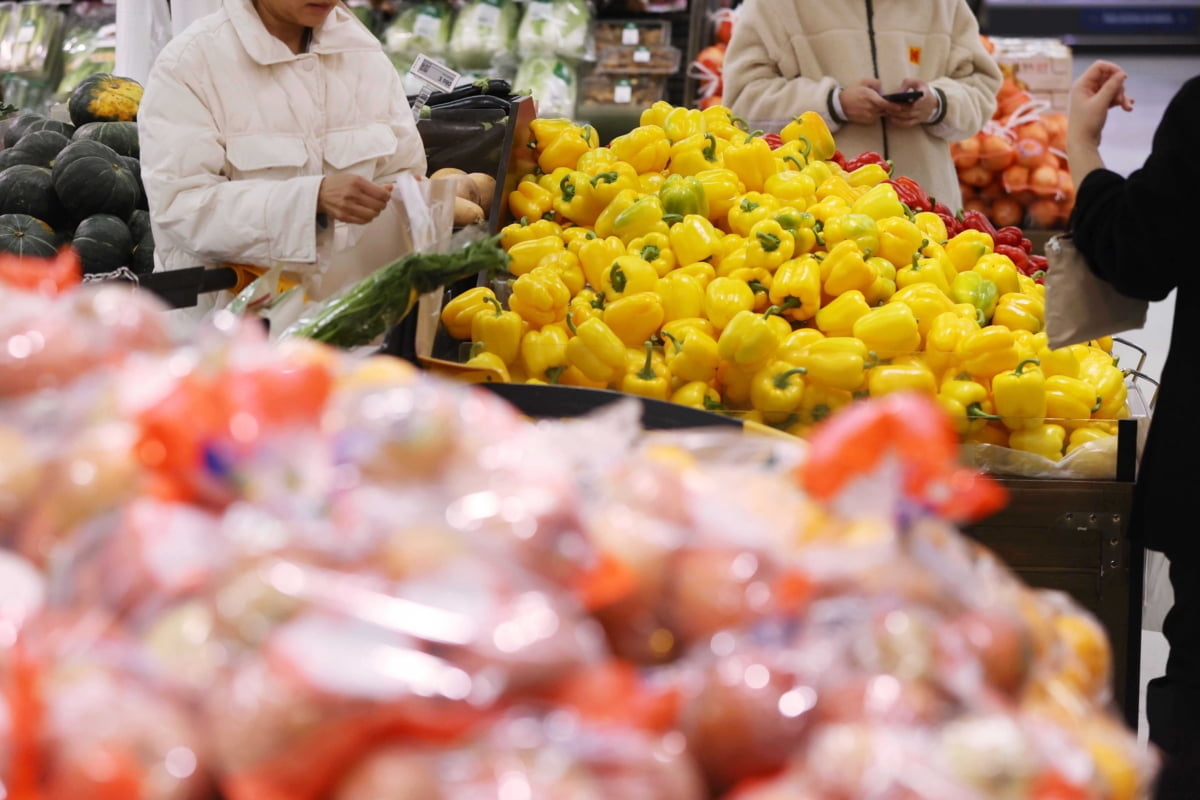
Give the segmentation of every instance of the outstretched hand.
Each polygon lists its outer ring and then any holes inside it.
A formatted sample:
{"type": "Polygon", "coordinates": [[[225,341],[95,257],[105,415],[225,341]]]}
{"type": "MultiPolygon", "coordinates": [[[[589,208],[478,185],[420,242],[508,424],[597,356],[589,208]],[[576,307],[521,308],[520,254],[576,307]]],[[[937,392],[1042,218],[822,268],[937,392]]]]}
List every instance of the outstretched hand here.
{"type": "Polygon", "coordinates": [[[1125,93],[1126,74],[1118,65],[1105,61],[1096,61],[1076,80],[1071,91],[1068,136],[1079,137],[1079,141],[1098,145],[1110,108],[1119,107],[1128,112],[1133,110],[1134,100],[1125,93]]]}

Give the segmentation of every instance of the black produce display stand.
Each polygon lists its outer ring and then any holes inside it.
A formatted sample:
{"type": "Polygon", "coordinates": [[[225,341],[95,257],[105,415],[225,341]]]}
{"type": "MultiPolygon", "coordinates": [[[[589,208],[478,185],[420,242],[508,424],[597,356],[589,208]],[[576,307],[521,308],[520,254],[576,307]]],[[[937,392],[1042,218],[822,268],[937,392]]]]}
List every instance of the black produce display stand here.
{"type": "Polygon", "coordinates": [[[154,273],[146,275],[113,278],[101,283],[118,284],[133,284],[156,295],[170,307],[176,309],[188,308],[196,306],[200,295],[234,288],[238,282],[238,273],[232,268],[216,268],[195,267],[154,273]]]}

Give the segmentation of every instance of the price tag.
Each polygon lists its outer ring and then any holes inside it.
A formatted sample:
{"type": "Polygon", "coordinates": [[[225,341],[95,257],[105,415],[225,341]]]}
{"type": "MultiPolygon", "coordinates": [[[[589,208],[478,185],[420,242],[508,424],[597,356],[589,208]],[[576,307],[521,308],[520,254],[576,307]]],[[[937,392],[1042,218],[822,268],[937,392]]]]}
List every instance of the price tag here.
{"type": "Polygon", "coordinates": [[[622,44],[628,46],[638,45],[640,42],[640,28],[633,22],[626,24],[622,32],[622,44]]]}
{"type": "Polygon", "coordinates": [[[628,104],[632,102],[632,84],[628,79],[624,79],[616,83],[614,90],[613,101],[616,104],[628,104]]]}
{"type": "Polygon", "coordinates": [[[553,3],[542,0],[531,0],[526,13],[527,18],[533,22],[553,19],[554,8],[553,3]]]}
{"type": "Polygon", "coordinates": [[[440,39],[442,21],[439,17],[422,13],[415,18],[412,29],[414,37],[435,42],[440,39]]]}
{"type": "Polygon", "coordinates": [[[453,91],[458,84],[461,78],[460,74],[423,54],[419,54],[415,60],[409,72],[424,84],[412,107],[414,120],[419,120],[421,112],[434,91],[447,92],[453,91]]]}
{"type": "Polygon", "coordinates": [[[643,64],[651,62],[651,51],[646,47],[640,47],[634,52],[633,61],[636,63],[643,64]]]}

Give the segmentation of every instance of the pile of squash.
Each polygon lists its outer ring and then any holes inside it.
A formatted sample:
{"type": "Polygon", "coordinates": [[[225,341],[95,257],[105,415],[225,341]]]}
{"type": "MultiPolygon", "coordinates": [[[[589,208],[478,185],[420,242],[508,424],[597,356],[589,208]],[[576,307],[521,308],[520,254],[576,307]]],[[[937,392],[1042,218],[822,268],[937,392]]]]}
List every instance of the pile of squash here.
{"type": "Polygon", "coordinates": [[[140,173],[137,115],[143,88],[133,80],[99,73],[78,84],[68,102],[70,124],[26,111],[10,121],[3,135],[4,150],[0,152],[0,251],[40,257],[52,256],[63,246],[70,243],[78,252],[86,274],[104,274],[126,266],[139,275],[152,272],[154,245],[140,173]]]}

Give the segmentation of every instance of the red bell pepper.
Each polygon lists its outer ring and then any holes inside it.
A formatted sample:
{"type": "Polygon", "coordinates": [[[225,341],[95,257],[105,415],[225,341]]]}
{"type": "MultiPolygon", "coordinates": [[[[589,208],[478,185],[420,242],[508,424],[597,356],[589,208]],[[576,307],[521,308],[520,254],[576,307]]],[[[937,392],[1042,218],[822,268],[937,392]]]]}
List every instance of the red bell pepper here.
{"type": "Polygon", "coordinates": [[[940,216],[947,216],[954,217],[954,211],[948,206],[942,202],[933,200],[933,206],[932,211],[940,216]]]}
{"type": "Polygon", "coordinates": [[[995,245],[1001,245],[1020,246],[1022,240],[1024,236],[1023,232],[1020,228],[1013,226],[1006,226],[999,229],[993,238],[995,245]]]}
{"type": "Polygon", "coordinates": [[[829,160],[831,161],[844,169],[846,168],[846,161],[845,157],[840,150],[836,150],[829,160]]]}
{"type": "Polygon", "coordinates": [[[766,141],[772,150],[779,149],[783,144],[781,136],[779,134],[772,133],[762,136],[763,140],[766,141]]]}
{"type": "Polygon", "coordinates": [[[961,213],[960,217],[965,229],[970,229],[980,231],[986,233],[995,240],[998,232],[988,218],[982,212],[975,210],[968,210],[961,213]]]}
{"type": "Polygon", "coordinates": [[[999,255],[1007,256],[1021,273],[1025,275],[1030,275],[1033,270],[1030,267],[1029,256],[1022,248],[1004,244],[997,244],[994,248],[994,252],[999,255]]]}
{"type": "Polygon", "coordinates": [[[1027,238],[1022,238],[1020,243],[1020,247],[1028,254],[1032,253],[1033,246],[1031,240],[1027,238]]]}
{"type": "Polygon", "coordinates": [[[1030,255],[1029,260],[1030,266],[1033,271],[1046,271],[1048,268],[1048,259],[1042,255],[1030,255]]]}
{"type": "Polygon", "coordinates": [[[876,151],[867,151],[853,158],[847,160],[842,169],[848,172],[853,172],[861,167],[873,164],[877,164],[886,168],[890,174],[893,164],[876,151]]]}
{"type": "Polygon", "coordinates": [[[933,210],[933,204],[928,195],[918,182],[911,178],[902,176],[892,179],[886,182],[894,187],[901,202],[915,212],[927,212],[933,210]]]}
{"type": "Polygon", "coordinates": [[[946,228],[948,236],[952,238],[963,231],[963,226],[961,222],[957,217],[950,213],[946,213],[935,211],[937,215],[942,221],[946,228]]]}

